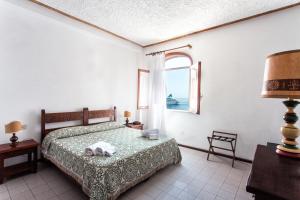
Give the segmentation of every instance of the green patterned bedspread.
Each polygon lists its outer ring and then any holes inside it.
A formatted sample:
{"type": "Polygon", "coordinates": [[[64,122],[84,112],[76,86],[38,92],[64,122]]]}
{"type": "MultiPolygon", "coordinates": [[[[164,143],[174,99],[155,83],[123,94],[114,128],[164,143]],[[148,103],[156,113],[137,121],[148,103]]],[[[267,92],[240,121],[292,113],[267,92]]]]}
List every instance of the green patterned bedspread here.
{"type": "Polygon", "coordinates": [[[45,157],[50,160],[66,173],[70,175],[82,185],[84,191],[89,195],[91,200],[99,200],[116,199],[120,194],[136,184],[146,179],[160,169],[171,164],[177,164],[181,162],[181,154],[175,139],[164,136],[160,136],[160,140],[151,140],[141,137],[141,131],[135,129],[127,128],[115,122],[110,122],[88,126],[81,126],[56,130],[48,134],[45,138],[42,145],[42,151],[45,157]],[[86,147],[99,141],[105,141],[115,146],[117,151],[112,157],[94,156],[87,156],[83,153],[86,147]]]}

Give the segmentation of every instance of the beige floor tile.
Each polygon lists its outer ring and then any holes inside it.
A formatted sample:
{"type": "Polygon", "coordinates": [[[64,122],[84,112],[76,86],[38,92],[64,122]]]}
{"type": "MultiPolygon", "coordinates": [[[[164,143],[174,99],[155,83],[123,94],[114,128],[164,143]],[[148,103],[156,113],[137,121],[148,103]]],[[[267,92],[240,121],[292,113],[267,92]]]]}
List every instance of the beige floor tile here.
{"type": "Polygon", "coordinates": [[[201,191],[203,187],[199,186],[201,187],[195,187],[190,185],[188,186],[183,190],[186,192],[195,197],[199,196],[198,195],[201,191]]]}
{"type": "Polygon", "coordinates": [[[17,177],[19,178],[15,178],[7,180],[6,180],[5,184],[7,188],[7,189],[11,190],[15,188],[18,188],[26,186],[26,184],[23,178],[21,177],[17,177]]]}
{"type": "Polygon", "coordinates": [[[145,194],[153,198],[154,199],[158,197],[158,196],[164,191],[159,188],[155,186],[151,186],[153,187],[150,187],[144,190],[144,194],[145,194]]]}
{"type": "Polygon", "coordinates": [[[235,193],[237,192],[238,188],[236,185],[228,184],[229,183],[224,183],[221,187],[220,189],[223,190],[230,192],[235,193]]]}
{"type": "Polygon", "coordinates": [[[220,189],[217,194],[218,197],[220,197],[225,200],[234,200],[236,193],[237,192],[232,192],[221,189],[220,189]]]}
{"type": "Polygon", "coordinates": [[[8,191],[6,186],[7,185],[4,184],[0,185],[0,193],[5,192],[7,192],[8,191]]]}
{"type": "Polygon", "coordinates": [[[44,184],[46,183],[41,177],[38,173],[34,173],[36,174],[30,174],[24,177],[25,182],[27,186],[31,189],[32,189],[39,186],[44,184]]]}
{"type": "Polygon", "coordinates": [[[196,200],[214,200],[216,196],[215,194],[210,193],[206,191],[201,191],[197,197],[196,200]]]}
{"type": "Polygon", "coordinates": [[[76,190],[71,190],[69,191],[68,191],[62,194],[58,195],[59,199],[64,200],[83,200],[85,199],[83,195],[79,194],[76,190]]]}
{"type": "Polygon", "coordinates": [[[159,195],[156,199],[157,200],[177,200],[177,198],[166,193],[163,193],[159,195]]]}
{"type": "Polygon", "coordinates": [[[181,189],[175,186],[171,186],[166,192],[170,195],[175,197],[179,197],[177,196],[184,190],[182,189],[181,189]]]}
{"type": "Polygon", "coordinates": [[[183,191],[178,195],[178,199],[187,200],[192,200],[196,199],[196,196],[192,195],[188,192],[187,191],[183,191]]]}
{"type": "Polygon", "coordinates": [[[2,191],[4,192],[0,192],[0,200],[10,200],[10,196],[8,191],[2,191]]]}
{"type": "Polygon", "coordinates": [[[53,191],[49,190],[35,195],[34,196],[36,200],[47,200],[51,199],[55,197],[57,197],[55,193],[53,191]]]}
{"type": "Polygon", "coordinates": [[[141,194],[139,195],[135,198],[132,200],[155,200],[153,198],[149,196],[144,194],[141,194]]]}
{"type": "Polygon", "coordinates": [[[218,185],[208,184],[203,187],[203,191],[205,191],[213,194],[217,194],[219,190],[219,186],[218,185]]]}
{"type": "Polygon", "coordinates": [[[50,188],[47,184],[44,184],[40,185],[32,189],[31,190],[34,195],[44,194],[42,193],[50,191],[52,192],[50,188]]]}
{"type": "Polygon", "coordinates": [[[253,199],[253,195],[252,194],[247,192],[243,189],[242,190],[238,190],[236,194],[236,200],[240,200],[238,199],[243,200],[248,200],[253,199]]]}
{"type": "Polygon", "coordinates": [[[25,190],[29,190],[28,186],[25,184],[20,184],[20,185],[18,184],[17,186],[13,187],[9,187],[9,193],[10,195],[14,195],[27,191],[25,190]]]}
{"type": "Polygon", "coordinates": [[[12,200],[30,200],[34,199],[32,192],[28,189],[27,191],[26,189],[26,191],[15,194],[12,194],[10,195],[12,200]]]}

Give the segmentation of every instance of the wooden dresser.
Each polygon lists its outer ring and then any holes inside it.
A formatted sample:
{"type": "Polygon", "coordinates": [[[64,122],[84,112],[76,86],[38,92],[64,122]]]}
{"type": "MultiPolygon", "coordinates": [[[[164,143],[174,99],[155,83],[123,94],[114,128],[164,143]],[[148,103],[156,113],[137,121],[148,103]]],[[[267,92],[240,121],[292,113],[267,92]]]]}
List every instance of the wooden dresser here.
{"type": "Polygon", "coordinates": [[[274,146],[270,145],[266,146],[262,145],[258,145],[256,151],[254,159],[246,188],[247,192],[253,193],[255,196],[255,200],[300,200],[300,160],[284,157],[280,156],[276,154],[274,146]]]}

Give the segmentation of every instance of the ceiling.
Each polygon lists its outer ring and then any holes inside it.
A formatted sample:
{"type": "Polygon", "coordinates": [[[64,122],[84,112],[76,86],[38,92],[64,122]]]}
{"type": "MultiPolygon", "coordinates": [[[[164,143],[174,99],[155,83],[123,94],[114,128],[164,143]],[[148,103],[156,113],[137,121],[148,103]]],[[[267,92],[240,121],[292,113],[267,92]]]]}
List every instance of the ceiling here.
{"type": "Polygon", "coordinates": [[[139,44],[145,46],[197,31],[205,29],[236,20],[272,10],[300,2],[297,0],[62,0],[34,0],[80,19],[139,44]]]}

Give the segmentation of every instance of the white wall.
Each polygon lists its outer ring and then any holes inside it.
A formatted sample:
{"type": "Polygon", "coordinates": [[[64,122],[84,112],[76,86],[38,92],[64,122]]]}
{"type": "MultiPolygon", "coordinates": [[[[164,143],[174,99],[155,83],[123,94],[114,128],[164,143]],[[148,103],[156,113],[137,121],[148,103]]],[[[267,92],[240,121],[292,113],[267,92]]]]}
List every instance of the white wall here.
{"type": "Polygon", "coordinates": [[[266,56],[275,52],[300,48],[300,6],[290,9],[221,28],[151,47],[147,48],[146,52],[165,49],[192,43],[193,48],[185,51],[191,54],[195,62],[202,61],[202,89],[203,97],[201,101],[201,113],[199,116],[194,114],[178,112],[168,112],[167,117],[167,131],[176,138],[178,142],[184,144],[196,147],[208,149],[208,144],[206,136],[211,134],[212,130],[217,130],[234,131],[239,134],[237,150],[237,155],[245,158],[252,159],[257,144],[266,144],[267,141],[276,142],[280,142],[281,135],[279,127],[283,124],[282,116],[286,110],[280,100],[272,99],[262,99],[260,96],[262,85],[264,66],[266,56]]]}
{"type": "Polygon", "coordinates": [[[44,107],[48,112],[75,111],[87,106],[91,109],[104,109],[116,105],[119,112],[118,119],[123,120],[120,113],[127,109],[134,113],[136,108],[137,68],[141,63],[142,48],[94,29],[41,7],[28,1],[11,0],[9,1],[0,1],[0,112],[0,143],[8,143],[10,135],[4,135],[4,124],[13,120],[20,120],[27,125],[27,129],[18,135],[21,140],[29,138],[33,138],[40,142],[40,110],[44,107]]]}

